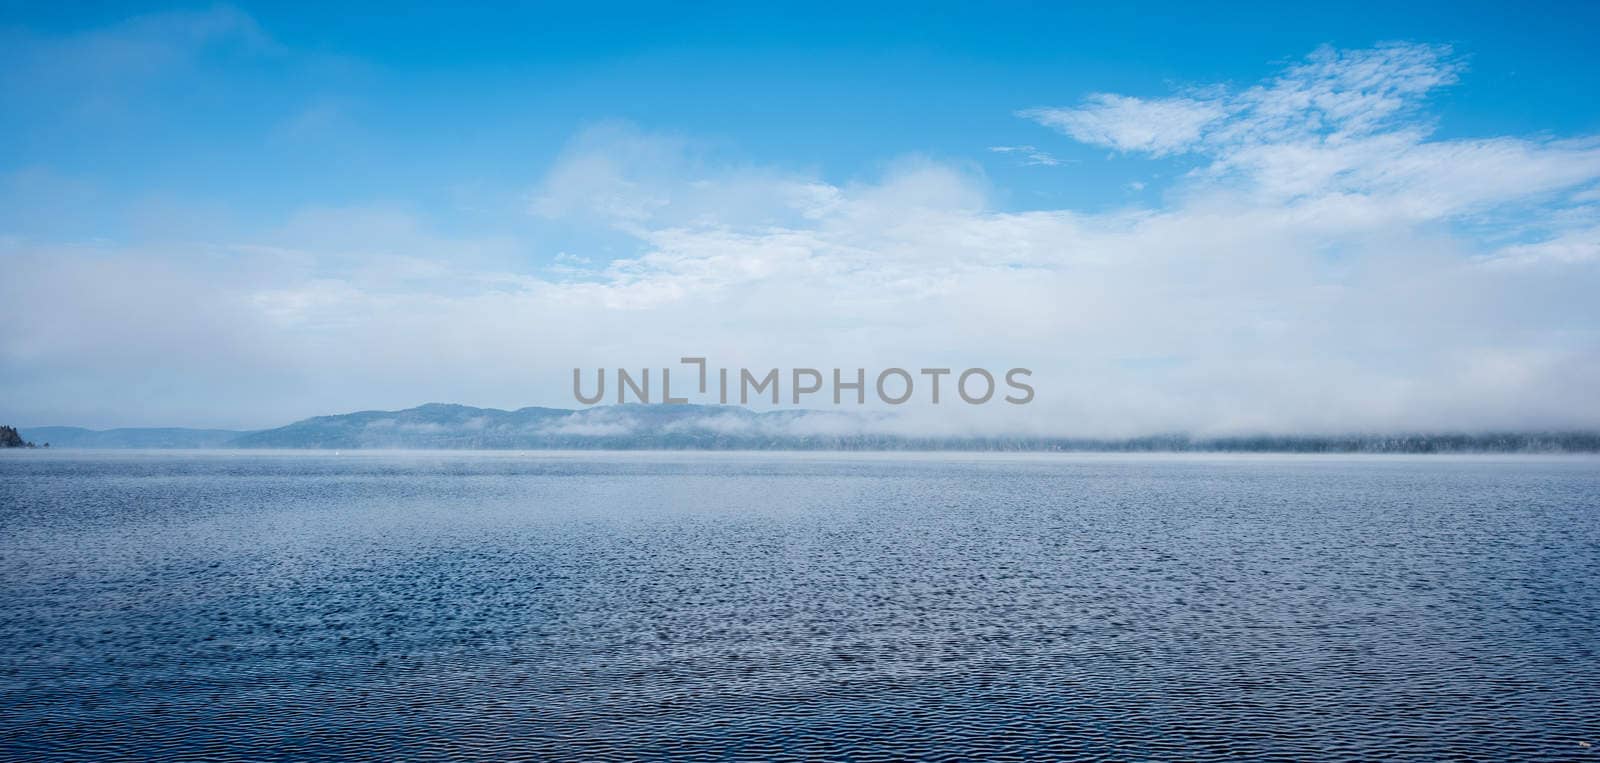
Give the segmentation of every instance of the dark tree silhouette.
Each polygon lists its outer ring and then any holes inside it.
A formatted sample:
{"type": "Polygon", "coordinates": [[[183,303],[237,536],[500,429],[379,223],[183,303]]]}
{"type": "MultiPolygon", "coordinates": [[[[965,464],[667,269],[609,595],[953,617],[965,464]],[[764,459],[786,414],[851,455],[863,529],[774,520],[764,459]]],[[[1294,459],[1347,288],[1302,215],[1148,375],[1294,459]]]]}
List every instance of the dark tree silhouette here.
{"type": "Polygon", "coordinates": [[[0,448],[25,447],[34,447],[33,443],[23,440],[19,433],[14,427],[8,426],[0,426],[0,448]]]}

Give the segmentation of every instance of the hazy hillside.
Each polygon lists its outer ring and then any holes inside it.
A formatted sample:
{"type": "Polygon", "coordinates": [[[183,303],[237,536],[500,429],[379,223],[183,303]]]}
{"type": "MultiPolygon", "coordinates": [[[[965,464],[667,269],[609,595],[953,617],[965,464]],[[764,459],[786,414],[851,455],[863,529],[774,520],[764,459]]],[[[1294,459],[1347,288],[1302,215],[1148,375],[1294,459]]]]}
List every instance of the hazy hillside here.
{"type": "Polygon", "coordinates": [[[758,412],[735,406],[673,405],[619,405],[577,410],[531,407],[511,411],[445,404],[429,404],[400,411],[369,411],[311,418],[282,427],[239,436],[229,444],[235,447],[264,448],[619,449],[882,450],[1174,452],[1431,453],[1510,452],[1600,452],[1600,433],[1514,433],[1305,436],[1246,436],[1207,438],[1169,435],[1124,439],[1021,437],[929,437],[895,433],[892,420],[870,414],[801,410],[758,412]]]}
{"type": "Polygon", "coordinates": [[[838,437],[822,437],[793,426],[794,422],[825,415],[805,411],[757,412],[730,406],[672,405],[619,405],[577,410],[531,407],[511,411],[434,403],[400,411],[369,411],[311,418],[296,423],[239,437],[231,445],[250,448],[462,448],[509,449],[814,448],[839,446],[838,437]]]}
{"type": "Polygon", "coordinates": [[[41,445],[48,442],[52,448],[129,448],[182,449],[226,447],[236,439],[248,432],[232,430],[172,428],[124,428],[105,430],[94,430],[78,427],[44,426],[23,428],[21,432],[25,438],[41,445]]]}
{"type": "Polygon", "coordinates": [[[70,427],[35,427],[21,431],[28,440],[68,448],[440,449],[551,449],[872,450],[1363,453],[1505,453],[1600,452],[1600,433],[1574,432],[1537,433],[1299,435],[1192,438],[1181,434],[1122,439],[1023,437],[931,437],[896,433],[893,420],[872,414],[798,410],[757,412],[734,406],[670,405],[619,405],[577,410],[535,407],[507,410],[435,403],[398,411],[369,411],[314,417],[273,429],[250,432],[164,428],[93,430],[70,427]]]}

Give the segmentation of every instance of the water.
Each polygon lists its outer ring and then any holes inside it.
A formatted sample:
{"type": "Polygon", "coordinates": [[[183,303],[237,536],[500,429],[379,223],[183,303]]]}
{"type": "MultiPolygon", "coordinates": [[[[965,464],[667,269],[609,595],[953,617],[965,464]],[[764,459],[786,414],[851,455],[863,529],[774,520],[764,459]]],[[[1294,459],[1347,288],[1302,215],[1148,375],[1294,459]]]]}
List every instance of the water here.
{"type": "Polygon", "coordinates": [[[0,758],[10,760],[619,759],[1227,759],[1596,760],[1600,741],[1600,462],[1589,458],[737,455],[733,454],[320,454],[31,452],[0,454],[0,758]]]}

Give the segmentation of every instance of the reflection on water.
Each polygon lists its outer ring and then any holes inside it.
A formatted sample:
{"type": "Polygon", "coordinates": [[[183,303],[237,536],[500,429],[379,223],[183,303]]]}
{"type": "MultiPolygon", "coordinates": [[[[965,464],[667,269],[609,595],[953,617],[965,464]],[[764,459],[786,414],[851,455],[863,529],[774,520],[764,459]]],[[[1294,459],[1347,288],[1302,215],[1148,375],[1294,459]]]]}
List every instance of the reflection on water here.
{"type": "Polygon", "coordinates": [[[672,759],[1112,758],[1129,759],[1595,759],[1600,730],[1600,461],[1581,458],[906,456],[735,454],[85,454],[29,452],[0,456],[0,758],[249,760],[481,758],[672,759]]]}

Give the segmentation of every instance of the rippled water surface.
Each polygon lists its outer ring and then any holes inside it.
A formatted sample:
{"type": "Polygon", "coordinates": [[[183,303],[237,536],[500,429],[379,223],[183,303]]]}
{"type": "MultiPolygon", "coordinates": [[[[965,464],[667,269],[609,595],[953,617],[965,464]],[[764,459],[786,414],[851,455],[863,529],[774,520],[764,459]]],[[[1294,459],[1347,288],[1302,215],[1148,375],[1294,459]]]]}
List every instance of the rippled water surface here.
{"type": "Polygon", "coordinates": [[[1225,759],[1600,760],[1600,462],[1583,458],[904,456],[733,454],[438,454],[50,453],[0,453],[0,758],[21,760],[608,759],[1225,759]]]}

